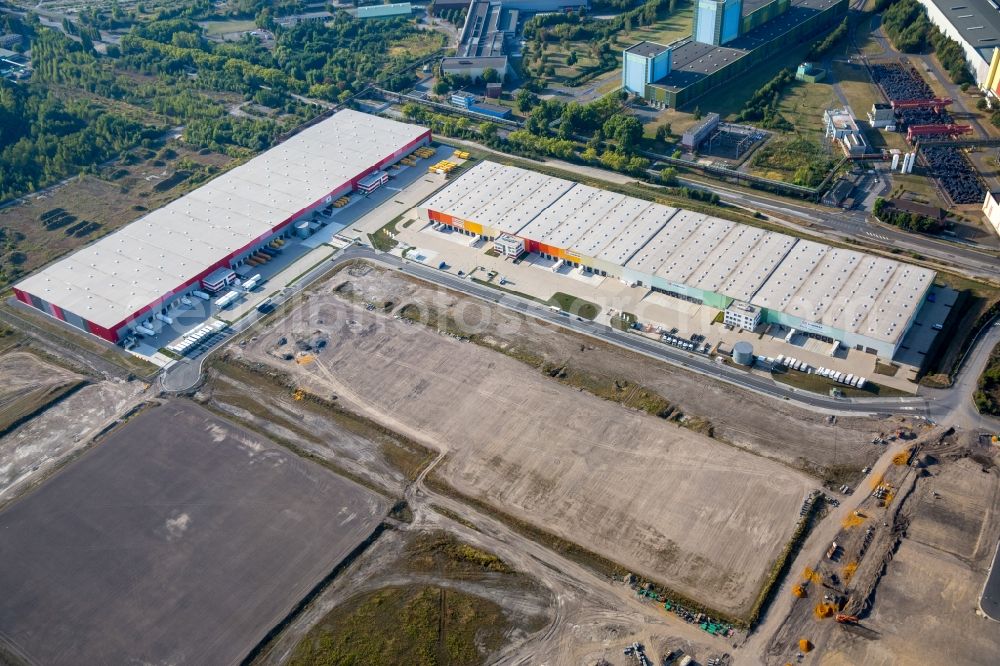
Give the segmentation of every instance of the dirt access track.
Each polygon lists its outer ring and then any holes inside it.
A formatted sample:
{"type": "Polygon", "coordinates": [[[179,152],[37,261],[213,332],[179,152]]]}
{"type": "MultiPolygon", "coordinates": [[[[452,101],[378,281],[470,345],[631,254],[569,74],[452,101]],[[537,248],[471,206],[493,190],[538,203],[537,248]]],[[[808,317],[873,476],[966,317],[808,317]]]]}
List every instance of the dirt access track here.
{"type": "Polygon", "coordinates": [[[679,426],[561,384],[500,353],[436,333],[426,327],[353,306],[330,292],[310,295],[307,301],[277,320],[235,353],[286,372],[303,388],[327,397],[332,395],[391,428],[449,454],[435,473],[459,492],[478,499],[648,577],[714,609],[738,618],[748,614],[774,562],[792,535],[804,499],[816,481],[785,466],[723,444],[679,426]],[[294,354],[300,341],[309,343],[312,351],[294,354]]]}

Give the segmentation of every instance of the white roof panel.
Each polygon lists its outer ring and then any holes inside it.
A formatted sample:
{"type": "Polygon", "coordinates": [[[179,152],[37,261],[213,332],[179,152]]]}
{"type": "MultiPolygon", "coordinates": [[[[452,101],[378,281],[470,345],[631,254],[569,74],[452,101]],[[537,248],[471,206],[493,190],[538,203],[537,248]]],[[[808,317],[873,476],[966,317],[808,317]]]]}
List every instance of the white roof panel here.
{"type": "Polygon", "coordinates": [[[590,257],[679,284],[722,295],[838,329],[895,344],[901,338],[935,275],[933,271],[889,259],[828,246],[686,210],[679,210],[583,185],[546,177],[523,179],[524,170],[483,162],[427,202],[426,207],[441,211],[464,205],[482,208],[482,215],[523,238],[590,257]],[[559,191],[557,181],[568,185],[559,196],[538,197],[543,188],[552,196],[559,191]],[[516,220],[530,220],[515,232],[516,220]],[[488,196],[480,197],[472,191],[488,191],[488,196]]]}
{"type": "Polygon", "coordinates": [[[678,211],[678,209],[656,204],[652,204],[640,213],[630,224],[599,252],[597,258],[616,265],[622,266],[659,231],[663,228],[678,211]]]}
{"type": "Polygon", "coordinates": [[[636,218],[653,205],[650,202],[630,197],[625,197],[619,203],[607,212],[601,222],[593,224],[585,234],[578,239],[571,249],[580,256],[595,257],[620,234],[630,227],[636,218]]]}
{"type": "Polygon", "coordinates": [[[351,110],[344,110],[304,130],[262,154],[212,180],[196,190],[55,263],[19,283],[15,287],[106,328],[112,328],[194,278],[211,265],[228,257],[309,207],[426,134],[427,129],[351,110]]]}
{"type": "Polygon", "coordinates": [[[813,322],[895,344],[905,331],[935,276],[933,271],[890,259],[832,247],[810,241],[799,240],[787,257],[777,268],[752,299],[753,303],[813,322]]]}

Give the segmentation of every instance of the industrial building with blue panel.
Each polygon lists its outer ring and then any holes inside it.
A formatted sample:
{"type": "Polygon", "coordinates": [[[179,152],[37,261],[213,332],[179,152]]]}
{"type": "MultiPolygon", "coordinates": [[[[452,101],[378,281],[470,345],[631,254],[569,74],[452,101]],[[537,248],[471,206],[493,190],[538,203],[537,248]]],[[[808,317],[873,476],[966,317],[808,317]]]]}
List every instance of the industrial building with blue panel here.
{"type": "Polygon", "coordinates": [[[624,50],[622,84],[625,90],[644,98],[655,106],[679,107],[767,62],[772,56],[811,39],[835,26],[847,14],[848,0],[696,0],[692,35],[666,45],[642,42],[624,50]]]}

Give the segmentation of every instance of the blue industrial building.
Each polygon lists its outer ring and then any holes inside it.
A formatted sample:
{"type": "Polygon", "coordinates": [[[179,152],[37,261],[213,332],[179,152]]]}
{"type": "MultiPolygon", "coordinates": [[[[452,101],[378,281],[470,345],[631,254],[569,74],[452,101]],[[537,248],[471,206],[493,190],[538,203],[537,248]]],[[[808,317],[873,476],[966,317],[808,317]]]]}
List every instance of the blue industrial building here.
{"type": "Polygon", "coordinates": [[[693,34],[667,45],[644,41],[624,50],[622,84],[625,90],[643,97],[655,106],[681,106],[765,63],[775,55],[815,37],[840,22],[848,10],[848,0],[696,0],[693,34]]]}

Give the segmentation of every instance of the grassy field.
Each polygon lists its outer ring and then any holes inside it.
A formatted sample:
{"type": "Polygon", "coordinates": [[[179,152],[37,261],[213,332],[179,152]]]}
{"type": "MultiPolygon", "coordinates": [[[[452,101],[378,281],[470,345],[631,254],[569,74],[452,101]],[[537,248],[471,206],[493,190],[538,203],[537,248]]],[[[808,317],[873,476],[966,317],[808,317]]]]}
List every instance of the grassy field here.
{"type": "Polygon", "coordinates": [[[633,27],[630,31],[619,33],[614,42],[615,47],[623,49],[642,41],[650,41],[664,45],[691,34],[693,23],[693,3],[688,3],[678,7],[675,13],[648,26],[633,27]]]}
{"type": "Polygon", "coordinates": [[[818,174],[825,174],[833,165],[834,156],[819,140],[800,135],[787,134],[772,138],[754,154],[750,161],[752,173],[774,179],[787,181],[805,185],[815,185],[816,182],[810,183],[804,173],[811,168],[818,174]]]}
{"type": "Polygon", "coordinates": [[[549,300],[549,304],[559,307],[563,311],[588,319],[594,319],[600,311],[600,307],[595,304],[563,292],[556,292],[549,300]]]}
{"type": "Polygon", "coordinates": [[[418,58],[429,55],[434,52],[445,46],[445,35],[435,31],[428,30],[407,38],[398,42],[391,47],[389,53],[392,56],[408,56],[418,58]]]}
{"type": "Polygon", "coordinates": [[[254,31],[257,27],[254,20],[215,20],[211,21],[198,22],[205,30],[206,37],[216,37],[230,33],[254,31]]]}
{"type": "Polygon", "coordinates": [[[441,531],[432,533],[421,533],[406,547],[406,567],[409,571],[442,575],[453,579],[474,578],[488,573],[513,574],[513,569],[503,560],[496,555],[457,540],[454,536],[446,532],[441,531]]]}
{"type": "Polygon", "coordinates": [[[911,199],[920,203],[946,208],[950,207],[938,190],[934,180],[921,173],[924,169],[920,165],[914,167],[914,174],[905,174],[893,173],[892,178],[893,187],[892,196],[896,197],[901,196],[905,193],[909,193],[911,199]]]}
{"type": "MultiPolygon", "coordinates": [[[[635,27],[628,32],[621,31],[611,42],[620,68],[622,50],[641,41],[651,41],[666,45],[673,41],[691,34],[693,19],[693,4],[687,3],[677,9],[674,14],[660,20],[649,26],[635,27]]],[[[588,40],[568,41],[565,45],[557,41],[547,43],[544,50],[546,64],[554,67],[554,75],[547,77],[550,83],[563,84],[570,80],[583,74],[588,70],[598,65],[599,61],[591,52],[592,42],[588,40]],[[576,52],[577,62],[572,65],[567,64],[567,59],[571,52],[576,52]]],[[[621,84],[617,76],[613,86],[609,80],[601,92],[608,92],[621,84]]]]}
{"type": "Polygon", "coordinates": [[[293,653],[290,664],[304,666],[318,664],[409,664],[413,666],[430,666],[440,664],[483,664],[486,657],[502,645],[504,637],[510,626],[500,606],[486,599],[455,590],[431,585],[405,587],[389,587],[360,596],[331,612],[310,631],[293,653]]]}

